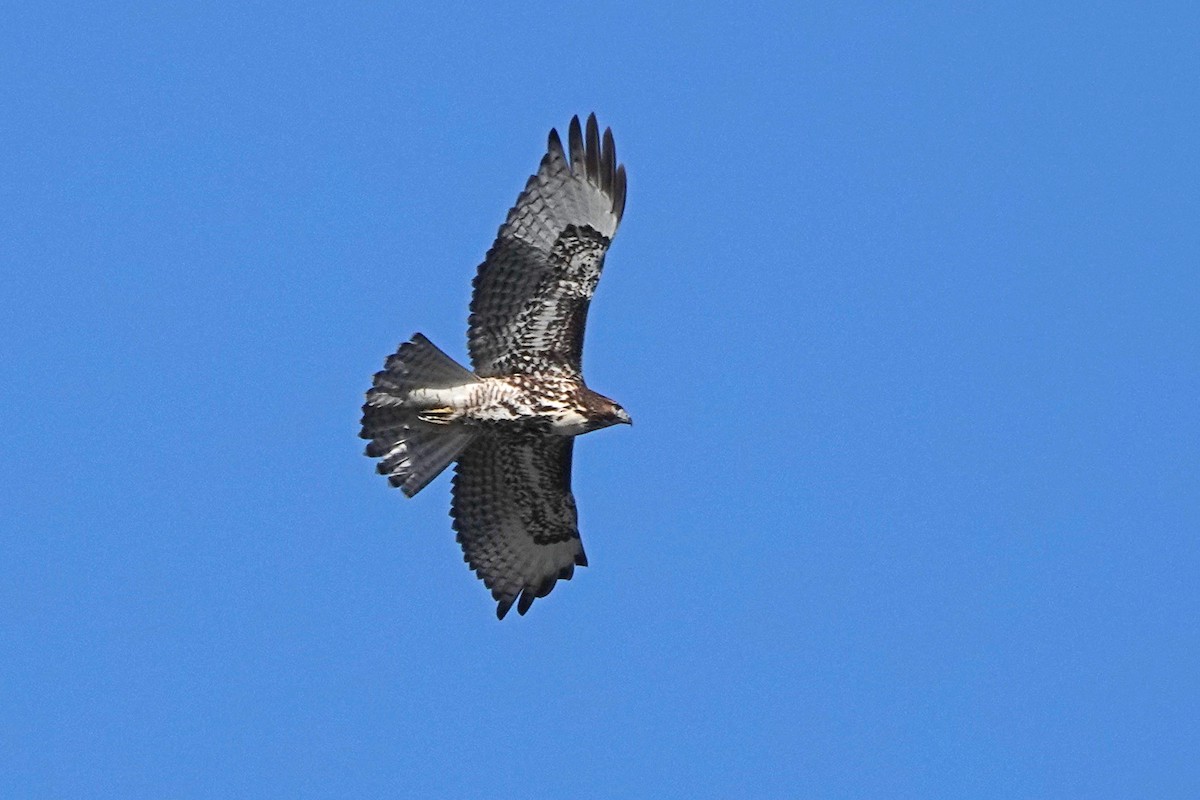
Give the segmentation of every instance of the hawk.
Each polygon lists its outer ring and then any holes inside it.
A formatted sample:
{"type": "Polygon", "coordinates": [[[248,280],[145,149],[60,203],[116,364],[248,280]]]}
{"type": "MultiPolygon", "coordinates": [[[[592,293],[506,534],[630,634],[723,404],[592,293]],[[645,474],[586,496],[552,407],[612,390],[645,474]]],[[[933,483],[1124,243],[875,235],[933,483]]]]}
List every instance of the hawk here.
{"type": "Polygon", "coordinates": [[[465,561],[491,591],[501,620],[516,602],[519,615],[587,562],[581,543],[571,482],[574,436],[618,424],[632,424],[623,407],[587,387],[580,367],[587,311],[626,203],[626,172],[617,160],[611,129],[601,136],[593,113],[583,129],[577,116],[570,121],[566,151],[554,128],[536,174],[529,178],[474,278],[468,329],[468,347],[473,371],[463,367],[418,333],[388,358],[366,395],[360,437],[370,440],[365,455],[379,460],[376,470],[411,498],[454,461],[452,516],[465,561]]]}

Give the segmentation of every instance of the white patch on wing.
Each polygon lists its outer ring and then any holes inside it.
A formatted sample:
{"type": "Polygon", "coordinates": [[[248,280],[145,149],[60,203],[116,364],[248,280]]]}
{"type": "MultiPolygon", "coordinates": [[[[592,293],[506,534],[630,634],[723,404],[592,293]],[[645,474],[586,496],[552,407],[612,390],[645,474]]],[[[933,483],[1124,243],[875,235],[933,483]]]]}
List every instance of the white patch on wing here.
{"type": "Polygon", "coordinates": [[[519,345],[524,349],[536,351],[544,351],[550,349],[555,343],[556,332],[560,326],[562,314],[559,305],[555,302],[556,298],[546,298],[533,308],[527,320],[523,320],[524,330],[519,340],[519,345]]]}

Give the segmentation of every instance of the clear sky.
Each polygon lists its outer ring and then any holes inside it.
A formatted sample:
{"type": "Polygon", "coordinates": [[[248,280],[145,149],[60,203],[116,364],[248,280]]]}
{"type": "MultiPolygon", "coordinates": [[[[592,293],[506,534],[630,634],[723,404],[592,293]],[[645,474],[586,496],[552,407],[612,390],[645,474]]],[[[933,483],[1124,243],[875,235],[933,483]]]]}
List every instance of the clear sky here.
{"type": "Polygon", "coordinates": [[[13,798],[738,797],[787,798],[1196,798],[1200,793],[1200,14],[1195,3],[923,4],[796,3],[522,4],[154,4],[81,8],[25,3],[7,9],[0,41],[0,796],[13,798]],[[585,362],[589,384],[626,406],[637,424],[587,435],[576,444],[575,487],[590,565],[523,616],[497,622],[488,593],[463,564],[450,527],[447,477],[409,501],[374,473],[357,436],[361,396],[387,353],[417,330],[462,359],[470,281],[505,213],[541,156],[548,129],[593,110],[612,128],[629,176],[629,204],[591,312],[585,362]]]}

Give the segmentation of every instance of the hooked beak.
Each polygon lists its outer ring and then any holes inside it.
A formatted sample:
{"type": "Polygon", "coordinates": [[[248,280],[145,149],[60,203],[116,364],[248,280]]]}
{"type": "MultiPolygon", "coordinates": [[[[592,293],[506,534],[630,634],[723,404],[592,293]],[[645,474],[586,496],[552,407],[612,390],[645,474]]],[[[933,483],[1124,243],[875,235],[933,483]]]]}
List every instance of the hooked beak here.
{"type": "Polygon", "coordinates": [[[632,419],[628,413],[623,409],[618,409],[616,415],[616,419],[619,423],[632,425],[632,419]]]}

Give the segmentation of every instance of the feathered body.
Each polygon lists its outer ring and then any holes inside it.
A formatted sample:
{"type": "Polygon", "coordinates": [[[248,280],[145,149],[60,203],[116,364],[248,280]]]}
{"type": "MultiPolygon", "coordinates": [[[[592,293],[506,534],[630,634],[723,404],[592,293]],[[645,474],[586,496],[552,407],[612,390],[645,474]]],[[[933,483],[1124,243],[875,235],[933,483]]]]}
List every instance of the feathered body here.
{"type": "Polygon", "coordinates": [[[434,424],[458,424],[485,432],[527,430],[532,433],[574,436],[624,420],[618,407],[610,400],[590,390],[579,380],[563,376],[534,377],[522,375],[486,378],[479,381],[446,388],[421,388],[408,393],[406,402],[419,419],[434,424]]]}
{"type": "Polygon", "coordinates": [[[475,278],[467,338],[473,371],[464,368],[419,334],[399,348],[376,376],[364,406],[361,436],[371,440],[366,455],[380,459],[378,470],[411,497],[451,463],[457,461],[451,514],[467,562],[491,590],[501,619],[515,602],[523,615],[535,598],[547,595],[558,579],[570,579],[575,567],[587,564],[580,540],[570,477],[574,436],[631,420],[618,404],[586,387],[581,370],[582,346],[588,308],[625,205],[626,180],[609,129],[601,137],[593,114],[584,133],[576,116],[568,130],[569,158],[555,130],[551,131],[546,155],[508,215],[475,278]]]}

